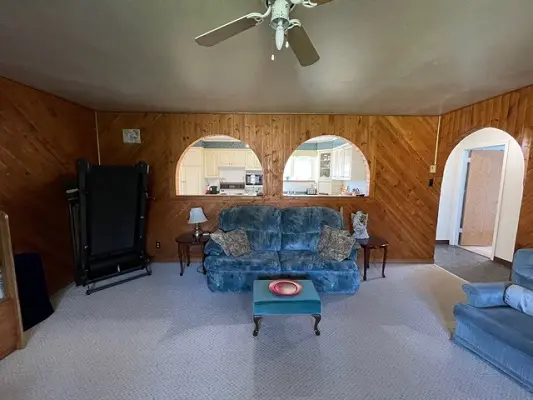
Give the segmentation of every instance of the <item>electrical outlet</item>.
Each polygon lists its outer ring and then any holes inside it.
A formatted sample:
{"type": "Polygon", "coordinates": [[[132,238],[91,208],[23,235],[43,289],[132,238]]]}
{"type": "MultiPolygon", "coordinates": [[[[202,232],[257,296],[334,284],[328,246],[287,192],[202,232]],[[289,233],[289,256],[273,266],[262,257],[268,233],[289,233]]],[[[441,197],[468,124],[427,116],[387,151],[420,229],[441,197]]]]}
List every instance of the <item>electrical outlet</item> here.
{"type": "Polygon", "coordinates": [[[161,243],[158,241],[156,241],[156,249],[160,249],[161,247],[161,243]]]}
{"type": "Polygon", "coordinates": [[[436,165],[430,165],[430,173],[436,173],[436,167],[437,169],[436,165]]]}

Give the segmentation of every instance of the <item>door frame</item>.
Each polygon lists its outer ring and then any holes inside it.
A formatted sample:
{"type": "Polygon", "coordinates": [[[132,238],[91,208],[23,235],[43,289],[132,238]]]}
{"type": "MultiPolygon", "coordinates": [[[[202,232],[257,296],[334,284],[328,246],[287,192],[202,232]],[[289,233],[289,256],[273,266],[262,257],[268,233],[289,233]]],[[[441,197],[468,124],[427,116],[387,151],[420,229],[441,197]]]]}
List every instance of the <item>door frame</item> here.
{"type": "Polygon", "coordinates": [[[464,195],[466,191],[468,164],[468,159],[472,150],[483,150],[492,147],[504,146],[504,154],[502,164],[502,170],[499,184],[498,199],[492,244],[491,255],[490,259],[494,261],[498,230],[500,219],[505,175],[507,163],[510,140],[505,140],[496,141],[488,145],[464,149],[461,156],[460,163],[460,177],[457,206],[456,214],[457,218],[455,222],[453,234],[450,241],[450,245],[459,245],[459,239],[463,217],[464,203],[464,195]]]}

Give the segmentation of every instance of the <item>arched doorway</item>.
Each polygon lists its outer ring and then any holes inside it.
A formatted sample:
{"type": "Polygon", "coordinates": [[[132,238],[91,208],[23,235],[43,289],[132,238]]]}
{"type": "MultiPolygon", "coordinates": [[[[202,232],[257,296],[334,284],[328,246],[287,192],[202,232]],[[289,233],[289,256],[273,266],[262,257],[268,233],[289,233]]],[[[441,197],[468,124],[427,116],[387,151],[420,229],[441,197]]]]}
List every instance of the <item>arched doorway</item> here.
{"type": "MultiPolygon", "coordinates": [[[[523,191],[524,161],[522,150],[514,138],[504,131],[494,128],[484,128],[469,135],[456,145],[446,161],[440,197],[436,239],[438,243],[445,242],[477,254],[489,260],[512,261],[515,248],[515,243],[523,191]]],[[[466,264],[465,253],[461,253],[462,262],[466,264]]],[[[435,259],[438,265],[438,249],[435,259]]],[[[473,257],[479,262],[480,258],[473,257]]]]}
{"type": "Polygon", "coordinates": [[[356,196],[367,197],[370,193],[370,170],[368,162],[362,151],[350,141],[342,137],[330,135],[323,135],[308,140],[298,146],[289,157],[285,165],[283,175],[283,196],[314,196],[318,195],[337,196],[356,196]]]}
{"type": "Polygon", "coordinates": [[[260,160],[248,144],[229,136],[221,135],[213,135],[203,137],[193,143],[183,152],[176,165],[176,196],[211,196],[215,195],[234,196],[257,196],[263,194],[263,170],[260,160]]]}

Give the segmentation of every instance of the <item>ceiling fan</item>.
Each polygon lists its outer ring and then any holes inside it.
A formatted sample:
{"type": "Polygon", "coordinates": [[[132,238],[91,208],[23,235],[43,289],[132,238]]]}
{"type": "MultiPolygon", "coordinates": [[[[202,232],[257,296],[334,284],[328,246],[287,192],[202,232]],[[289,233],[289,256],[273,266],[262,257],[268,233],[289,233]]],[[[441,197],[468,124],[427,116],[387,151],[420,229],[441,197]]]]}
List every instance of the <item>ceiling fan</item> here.
{"type": "MultiPolygon", "coordinates": [[[[313,8],[319,5],[331,2],[332,0],[264,0],[267,8],[265,14],[257,13],[251,13],[194,38],[199,45],[210,47],[262,23],[264,19],[271,15],[270,27],[275,30],[275,42],[278,50],[282,50],[284,44],[289,48],[289,44],[301,65],[305,67],[315,63],[321,58],[299,20],[290,18],[291,11],[298,5],[308,8],[313,8]]],[[[272,54],[272,60],[274,60],[274,54],[272,54]]]]}

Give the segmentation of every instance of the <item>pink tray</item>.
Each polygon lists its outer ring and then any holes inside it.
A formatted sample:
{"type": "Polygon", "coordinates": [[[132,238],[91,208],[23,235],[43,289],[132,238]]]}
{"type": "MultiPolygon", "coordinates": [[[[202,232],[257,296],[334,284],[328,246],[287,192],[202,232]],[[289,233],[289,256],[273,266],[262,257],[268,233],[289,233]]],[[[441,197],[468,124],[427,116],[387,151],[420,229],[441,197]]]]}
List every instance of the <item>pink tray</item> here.
{"type": "Polygon", "coordinates": [[[280,296],[294,296],[299,294],[302,289],[302,285],[295,281],[289,280],[285,280],[276,280],[272,281],[269,285],[269,290],[274,294],[280,296]]]}

